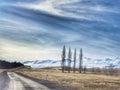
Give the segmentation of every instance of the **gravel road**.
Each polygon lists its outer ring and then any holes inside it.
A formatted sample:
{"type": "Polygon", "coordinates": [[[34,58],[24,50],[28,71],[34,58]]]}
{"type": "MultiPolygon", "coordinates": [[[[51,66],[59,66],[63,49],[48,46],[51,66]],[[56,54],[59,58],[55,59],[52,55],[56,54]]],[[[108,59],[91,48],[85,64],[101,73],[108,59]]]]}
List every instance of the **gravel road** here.
{"type": "Polygon", "coordinates": [[[50,90],[50,89],[43,85],[34,81],[24,77],[20,75],[13,72],[7,72],[8,76],[10,79],[9,85],[8,86],[8,90],[50,90]]]}

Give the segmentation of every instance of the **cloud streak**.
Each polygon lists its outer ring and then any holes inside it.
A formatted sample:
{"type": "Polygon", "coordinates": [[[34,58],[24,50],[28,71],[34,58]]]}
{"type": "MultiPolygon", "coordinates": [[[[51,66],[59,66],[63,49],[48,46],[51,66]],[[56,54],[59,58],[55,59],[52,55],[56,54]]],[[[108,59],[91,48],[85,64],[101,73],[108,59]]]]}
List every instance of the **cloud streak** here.
{"type": "Polygon", "coordinates": [[[55,0],[5,0],[7,1],[1,0],[0,3],[0,38],[2,43],[0,49],[1,57],[5,57],[9,59],[15,59],[14,56],[15,52],[19,52],[16,56],[18,60],[19,59],[24,60],[28,58],[29,60],[30,58],[37,59],[35,58],[45,59],[45,52],[46,52],[46,56],[49,56],[49,59],[60,59],[59,53],[60,55],[61,46],[65,44],[74,48],[77,47],[79,50],[79,48],[83,48],[86,56],[98,58],[96,57],[118,57],[120,53],[119,54],[120,42],[120,35],[119,37],[120,29],[120,25],[119,27],[120,21],[120,12],[118,11],[120,8],[119,6],[120,2],[118,1],[114,2],[111,0],[105,0],[107,1],[101,0],[62,0],[59,2],[55,0]],[[44,54],[42,57],[43,52],[44,54]],[[39,50],[42,49],[42,51],[39,50]],[[31,53],[28,52],[30,51],[31,53]],[[33,51],[33,56],[32,54],[33,51]],[[26,56],[23,55],[25,54],[26,56]]]}

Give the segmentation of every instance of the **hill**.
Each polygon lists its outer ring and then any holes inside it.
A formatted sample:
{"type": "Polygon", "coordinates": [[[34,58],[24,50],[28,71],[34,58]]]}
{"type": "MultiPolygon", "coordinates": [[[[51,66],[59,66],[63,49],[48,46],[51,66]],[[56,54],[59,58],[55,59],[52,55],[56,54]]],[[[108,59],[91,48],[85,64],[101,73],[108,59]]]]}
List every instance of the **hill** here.
{"type": "Polygon", "coordinates": [[[9,62],[4,60],[0,60],[0,69],[6,69],[17,68],[15,67],[25,66],[21,63],[17,62],[9,62]]]}

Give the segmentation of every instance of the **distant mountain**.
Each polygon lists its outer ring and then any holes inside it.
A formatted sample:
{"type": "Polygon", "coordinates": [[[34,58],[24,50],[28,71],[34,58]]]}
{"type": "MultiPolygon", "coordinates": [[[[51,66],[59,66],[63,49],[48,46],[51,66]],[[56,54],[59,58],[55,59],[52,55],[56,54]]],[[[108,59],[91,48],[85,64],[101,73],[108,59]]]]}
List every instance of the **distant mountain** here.
{"type": "Polygon", "coordinates": [[[34,68],[40,68],[49,67],[53,67],[60,66],[61,61],[59,60],[36,60],[34,61],[27,61],[21,62],[25,65],[26,65],[30,66],[34,68]]]}
{"type": "MultiPolygon", "coordinates": [[[[83,66],[85,66],[89,68],[96,67],[101,67],[99,68],[104,67],[106,67],[110,65],[111,64],[112,64],[116,67],[120,67],[120,58],[110,59],[111,58],[101,59],[97,59],[89,58],[85,57],[83,60],[83,66]]],[[[36,61],[32,60],[34,61],[27,61],[21,62],[25,65],[26,65],[30,66],[34,68],[38,68],[51,67],[57,67],[61,65],[61,60],[34,60],[36,61]]],[[[77,68],[79,64],[79,59],[77,62],[77,68]]],[[[73,60],[72,62],[72,67],[73,65],[73,60]]],[[[67,63],[66,64],[67,66],[67,63]]]]}

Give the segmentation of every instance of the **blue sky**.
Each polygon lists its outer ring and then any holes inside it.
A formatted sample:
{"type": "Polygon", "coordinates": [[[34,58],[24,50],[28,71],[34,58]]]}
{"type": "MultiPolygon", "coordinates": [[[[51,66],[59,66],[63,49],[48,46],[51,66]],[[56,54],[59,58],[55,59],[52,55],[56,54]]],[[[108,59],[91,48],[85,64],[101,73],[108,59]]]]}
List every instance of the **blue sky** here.
{"type": "Polygon", "coordinates": [[[63,44],[67,47],[71,46],[73,50],[76,46],[78,52],[80,48],[83,48],[84,54],[85,57],[100,58],[107,58],[105,57],[114,58],[119,57],[120,53],[120,10],[120,2],[119,0],[113,1],[115,0],[0,0],[0,57],[9,60],[33,60],[40,59],[38,60],[45,59],[60,59],[61,57],[61,51],[63,44]]]}

